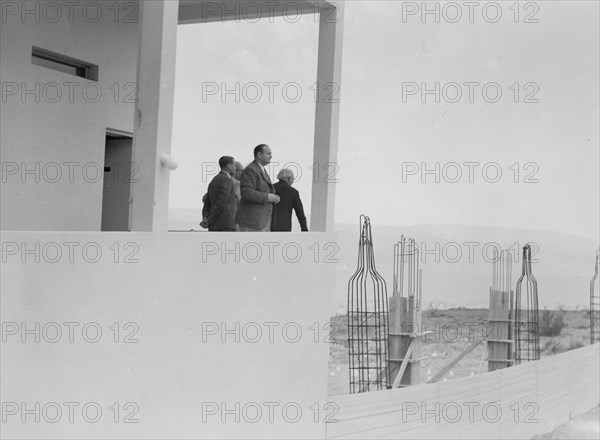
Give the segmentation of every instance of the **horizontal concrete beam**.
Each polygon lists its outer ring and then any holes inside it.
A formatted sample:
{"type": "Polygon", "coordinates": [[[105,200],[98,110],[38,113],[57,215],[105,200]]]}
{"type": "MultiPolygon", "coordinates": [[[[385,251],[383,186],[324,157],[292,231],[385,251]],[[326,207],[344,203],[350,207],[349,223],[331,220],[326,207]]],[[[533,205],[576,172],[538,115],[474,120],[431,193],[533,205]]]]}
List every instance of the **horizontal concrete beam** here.
{"type": "Polygon", "coordinates": [[[265,19],[287,15],[295,15],[309,13],[317,13],[331,2],[320,0],[304,1],[306,0],[292,1],[287,0],[279,1],[245,1],[233,0],[215,1],[193,0],[180,0],[179,9],[179,24],[186,24],[203,23],[225,21],[252,21],[260,19],[265,19]]]}

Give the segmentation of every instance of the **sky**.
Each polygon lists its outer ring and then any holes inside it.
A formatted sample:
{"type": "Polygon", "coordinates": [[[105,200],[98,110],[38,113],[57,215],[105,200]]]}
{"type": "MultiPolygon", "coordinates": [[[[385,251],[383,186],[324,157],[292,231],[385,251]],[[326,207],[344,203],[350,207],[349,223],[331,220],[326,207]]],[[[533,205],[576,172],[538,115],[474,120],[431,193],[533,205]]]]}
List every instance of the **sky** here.
{"type": "MultiPolygon", "coordinates": [[[[485,2],[470,15],[465,2],[428,2],[429,8],[440,8],[439,23],[434,15],[409,14],[413,6],[420,8],[422,2],[346,1],[345,5],[342,80],[332,97],[340,102],[338,160],[335,168],[320,169],[319,178],[336,178],[335,222],[357,224],[360,213],[368,214],[373,222],[384,225],[449,224],[556,231],[598,239],[600,218],[599,93],[599,3],[594,1],[546,2],[498,2],[499,10],[485,2]],[[422,89],[435,90],[437,82],[440,92],[422,95],[422,89]]],[[[299,177],[295,185],[310,213],[318,32],[314,14],[255,21],[205,23],[179,26],[172,155],[180,161],[180,168],[171,174],[170,207],[198,209],[219,157],[230,154],[245,164],[252,160],[252,149],[259,143],[268,143],[273,150],[272,179],[286,163],[299,177]]]]}

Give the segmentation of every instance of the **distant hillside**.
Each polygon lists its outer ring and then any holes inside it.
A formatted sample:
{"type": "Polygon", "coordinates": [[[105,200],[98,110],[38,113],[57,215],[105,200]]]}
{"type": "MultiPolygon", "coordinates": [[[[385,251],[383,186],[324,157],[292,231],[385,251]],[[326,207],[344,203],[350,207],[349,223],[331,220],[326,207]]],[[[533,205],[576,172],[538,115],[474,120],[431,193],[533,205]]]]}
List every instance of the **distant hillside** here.
{"type": "MultiPolygon", "coordinates": [[[[521,249],[527,242],[532,243],[535,251],[533,258],[539,262],[532,264],[532,270],[538,282],[540,307],[554,308],[561,306],[569,309],[589,307],[589,280],[593,276],[595,252],[598,246],[598,240],[556,232],[448,225],[418,225],[401,227],[379,226],[373,222],[372,227],[377,270],[387,281],[388,295],[392,295],[393,246],[402,235],[415,239],[421,251],[420,266],[423,270],[423,305],[425,309],[431,301],[444,307],[487,307],[489,289],[492,277],[492,255],[494,243],[517,252],[518,262],[514,262],[512,282],[513,288],[521,274],[521,249]]],[[[344,312],[346,308],[348,279],[356,272],[359,226],[355,225],[336,224],[337,242],[339,246],[335,302],[337,312],[344,312]]],[[[169,230],[201,230],[198,224],[201,218],[201,210],[170,209],[169,230]]]]}
{"type": "Polygon", "coordinates": [[[202,219],[202,209],[192,209],[176,208],[174,209],[169,209],[168,226],[169,230],[181,230],[185,231],[194,230],[204,230],[198,225],[202,219]]]}
{"type": "MultiPolygon", "coordinates": [[[[443,307],[487,307],[489,289],[492,279],[492,263],[494,243],[514,251],[518,249],[518,262],[513,263],[512,289],[521,274],[521,249],[527,242],[537,244],[537,251],[532,258],[539,261],[532,264],[532,271],[537,280],[540,307],[554,308],[561,306],[568,308],[589,308],[589,281],[593,275],[595,253],[598,246],[597,240],[555,232],[447,225],[420,225],[404,227],[390,227],[373,224],[372,229],[377,269],[384,277],[388,285],[388,294],[392,295],[393,267],[393,244],[400,240],[401,235],[415,239],[421,252],[420,266],[423,270],[423,300],[425,309],[429,302],[439,303],[443,307]],[[484,248],[488,255],[484,256],[484,248]]],[[[356,270],[358,250],[358,225],[336,225],[340,250],[340,265],[338,269],[336,305],[339,310],[345,308],[347,285],[348,280],[356,270]]]]}

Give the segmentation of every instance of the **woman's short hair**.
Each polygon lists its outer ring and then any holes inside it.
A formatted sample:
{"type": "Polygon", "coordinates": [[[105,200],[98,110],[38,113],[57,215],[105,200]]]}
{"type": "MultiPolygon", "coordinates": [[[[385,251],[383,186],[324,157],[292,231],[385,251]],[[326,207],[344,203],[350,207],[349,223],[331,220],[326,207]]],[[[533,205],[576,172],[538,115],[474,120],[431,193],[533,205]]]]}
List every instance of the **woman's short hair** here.
{"type": "Polygon", "coordinates": [[[244,167],[242,163],[238,161],[235,162],[236,170],[234,174],[234,178],[237,180],[241,180],[241,176],[244,170],[244,167]]]}
{"type": "Polygon", "coordinates": [[[280,170],[277,176],[278,181],[279,180],[283,180],[294,179],[294,175],[292,171],[289,169],[285,169],[285,168],[281,170],[280,170]]]}

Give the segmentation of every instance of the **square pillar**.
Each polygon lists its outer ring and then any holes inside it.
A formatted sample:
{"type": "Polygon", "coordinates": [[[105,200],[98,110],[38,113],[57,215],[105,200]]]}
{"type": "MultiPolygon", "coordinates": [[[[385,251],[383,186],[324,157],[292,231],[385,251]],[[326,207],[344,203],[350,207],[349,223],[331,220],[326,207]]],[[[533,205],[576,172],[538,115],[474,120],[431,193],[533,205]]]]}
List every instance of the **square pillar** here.
{"type": "Polygon", "coordinates": [[[169,172],[160,162],[160,154],[171,154],[172,121],[173,111],[179,1],[145,0],[140,2],[140,40],[137,81],[138,88],[134,130],[133,157],[137,172],[134,179],[130,209],[130,230],[135,231],[166,231],[168,218],[169,172]]]}
{"type": "Polygon", "coordinates": [[[317,232],[333,232],[335,200],[335,184],[331,181],[336,179],[337,163],[338,134],[339,128],[339,113],[341,98],[341,80],[344,2],[330,3],[325,2],[321,8],[320,18],[317,81],[319,90],[327,92],[324,96],[332,92],[338,91],[331,99],[320,98],[316,105],[314,152],[313,161],[314,162],[311,213],[311,230],[317,232]],[[329,174],[333,179],[328,179],[329,174]]]}

